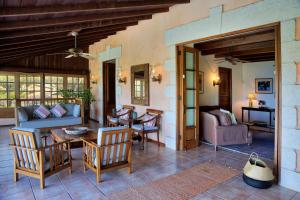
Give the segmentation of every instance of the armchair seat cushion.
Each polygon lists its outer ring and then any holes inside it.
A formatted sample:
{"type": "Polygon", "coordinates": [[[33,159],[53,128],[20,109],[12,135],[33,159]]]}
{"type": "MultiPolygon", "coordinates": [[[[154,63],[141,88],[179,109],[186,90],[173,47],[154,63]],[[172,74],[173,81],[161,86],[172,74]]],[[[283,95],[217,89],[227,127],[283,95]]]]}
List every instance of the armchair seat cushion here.
{"type": "Polygon", "coordinates": [[[55,127],[64,126],[77,125],[82,123],[81,117],[65,116],[67,117],[57,118],[52,118],[40,119],[36,119],[24,122],[20,122],[20,127],[25,128],[31,127],[29,128],[42,128],[55,127]]]}
{"type": "Polygon", "coordinates": [[[154,131],[158,130],[158,127],[152,126],[144,126],[144,130],[142,124],[134,124],[132,127],[133,130],[136,131],[143,131],[141,130],[150,131],[154,131]]]}

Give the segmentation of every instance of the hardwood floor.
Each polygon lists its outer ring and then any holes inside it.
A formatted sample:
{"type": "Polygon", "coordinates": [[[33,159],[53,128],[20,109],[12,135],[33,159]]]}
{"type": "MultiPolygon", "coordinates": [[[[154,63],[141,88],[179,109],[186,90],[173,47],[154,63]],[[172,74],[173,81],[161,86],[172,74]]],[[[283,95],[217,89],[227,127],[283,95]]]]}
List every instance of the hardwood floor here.
{"type": "MultiPolygon", "coordinates": [[[[50,199],[57,199],[61,200],[70,199],[108,199],[110,194],[118,192],[132,187],[141,186],[152,181],[168,176],[189,168],[193,166],[210,160],[236,169],[241,170],[248,157],[242,154],[224,151],[215,152],[212,147],[203,144],[199,147],[185,152],[183,151],[177,152],[163,147],[159,147],[155,144],[149,142],[145,144],[145,150],[140,150],[137,144],[133,144],[133,174],[128,174],[126,169],[122,169],[105,173],[102,176],[102,182],[96,185],[96,179],[95,174],[90,171],[83,173],[81,155],[81,149],[72,149],[72,156],[74,157],[73,166],[73,172],[70,176],[67,170],[61,172],[46,179],[46,186],[44,190],[40,190],[38,180],[22,176],[18,182],[13,182],[12,164],[12,152],[9,146],[8,127],[0,127],[0,200],[22,199],[27,200],[50,199]]],[[[247,186],[242,180],[241,176],[237,176],[193,198],[194,200],[203,199],[215,199],[219,200],[230,199],[247,199],[251,200],[258,199],[267,200],[271,199],[296,200],[300,200],[300,194],[288,189],[275,185],[271,188],[266,190],[260,190],[247,186]]],[[[91,125],[97,127],[96,123],[91,125]]]]}

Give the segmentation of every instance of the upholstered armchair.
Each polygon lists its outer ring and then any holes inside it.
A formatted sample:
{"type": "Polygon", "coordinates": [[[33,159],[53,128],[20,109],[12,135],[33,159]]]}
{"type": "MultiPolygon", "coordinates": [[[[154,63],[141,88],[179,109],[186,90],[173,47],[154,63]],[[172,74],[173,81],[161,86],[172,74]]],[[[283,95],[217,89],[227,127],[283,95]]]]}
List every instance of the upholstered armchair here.
{"type": "Polygon", "coordinates": [[[71,157],[70,142],[66,141],[45,146],[43,145],[39,130],[31,128],[14,128],[9,130],[10,138],[11,142],[10,146],[12,147],[14,155],[14,181],[18,181],[19,174],[21,174],[35,178],[40,180],[40,187],[42,190],[45,186],[45,178],[64,169],[69,169],[70,174],[72,170],[72,162],[71,157]]]}
{"type": "Polygon", "coordinates": [[[132,114],[134,110],[134,106],[127,105],[123,105],[123,107],[115,112],[115,114],[109,115],[107,117],[107,126],[110,127],[115,127],[121,125],[125,125],[130,126],[132,122],[132,114]]]}
{"type": "Polygon", "coordinates": [[[160,110],[151,109],[147,109],[145,114],[142,115],[135,120],[139,123],[137,124],[133,124],[132,126],[133,132],[139,134],[142,138],[142,144],[141,149],[144,149],[144,145],[145,137],[148,138],[148,136],[147,135],[151,133],[156,133],[157,135],[157,142],[160,147],[159,136],[160,126],[161,114],[164,112],[160,110]]]}
{"type": "Polygon", "coordinates": [[[214,145],[216,151],[218,146],[221,145],[247,144],[250,145],[252,142],[252,133],[248,131],[248,129],[247,125],[243,124],[238,124],[227,126],[221,126],[216,116],[207,112],[200,112],[200,134],[204,135],[203,136],[203,139],[214,145]]]}
{"type": "Polygon", "coordinates": [[[120,126],[118,127],[113,127],[99,128],[98,132],[97,143],[83,139],[83,150],[82,154],[83,160],[83,168],[85,173],[87,168],[91,170],[96,173],[96,180],[98,184],[101,179],[101,174],[102,172],[116,168],[128,167],[128,173],[132,173],[131,145],[132,147],[132,130],[125,126],[120,126]]]}

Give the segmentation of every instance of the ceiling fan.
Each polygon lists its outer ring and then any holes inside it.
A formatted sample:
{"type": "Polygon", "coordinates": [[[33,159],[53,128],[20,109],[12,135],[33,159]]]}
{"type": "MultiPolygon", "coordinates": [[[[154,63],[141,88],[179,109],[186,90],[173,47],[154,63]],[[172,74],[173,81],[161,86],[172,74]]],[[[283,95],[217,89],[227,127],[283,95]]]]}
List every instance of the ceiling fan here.
{"type": "Polygon", "coordinates": [[[82,57],[86,59],[92,59],[96,58],[91,54],[87,53],[84,53],[82,49],[78,48],[77,47],[77,39],[78,33],[77,31],[73,31],[68,34],[69,35],[70,35],[74,37],[74,48],[67,49],[65,53],[61,53],[47,54],[48,55],[66,54],[65,58],[80,57],[82,57]]]}
{"type": "Polygon", "coordinates": [[[222,63],[227,61],[228,62],[232,64],[232,65],[236,65],[238,63],[246,63],[249,61],[238,59],[240,58],[236,58],[231,56],[226,56],[228,57],[224,57],[217,59],[214,60],[218,63],[222,63]]]}

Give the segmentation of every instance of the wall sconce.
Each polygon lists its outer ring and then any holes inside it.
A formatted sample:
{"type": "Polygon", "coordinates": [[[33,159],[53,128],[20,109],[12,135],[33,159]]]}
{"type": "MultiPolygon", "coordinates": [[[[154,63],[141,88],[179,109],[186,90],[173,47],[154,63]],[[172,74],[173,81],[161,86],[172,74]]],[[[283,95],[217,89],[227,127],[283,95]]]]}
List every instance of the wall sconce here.
{"type": "Polygon", "coordinates": [[[127,80],[127,79],[124,75],[123,77],[121,72],[119,72],[118,78],[118,82],[121,83],[122,83],[126,84],[127,80]]]}
{"type": "Polygon", "coordinates": [[[152,81],[155,82],[161,83],[162,77],[162,75],[157,73],[156,68],[156,66],[153,66],[151,71],[152,77],[152,81]]]}
{"type": "Polygon", "coordinates": [[[93,75],[92,74],[90,79],[92,84],[97,84],[97,78],[93,75]]]}
{"type": "Polygon", "coordinates": [[[220,85],[221,82],[220,77],[217,77],[217,78],[213,80],[213,86],[220,85]]]}
{"type": "Polygon", "coordinates": [[[256,95],[253,93],[249,93],[248,96],[249,103],[249,107],[253,107],[253,100],[257,99],[256,98],[256,95]]]}

